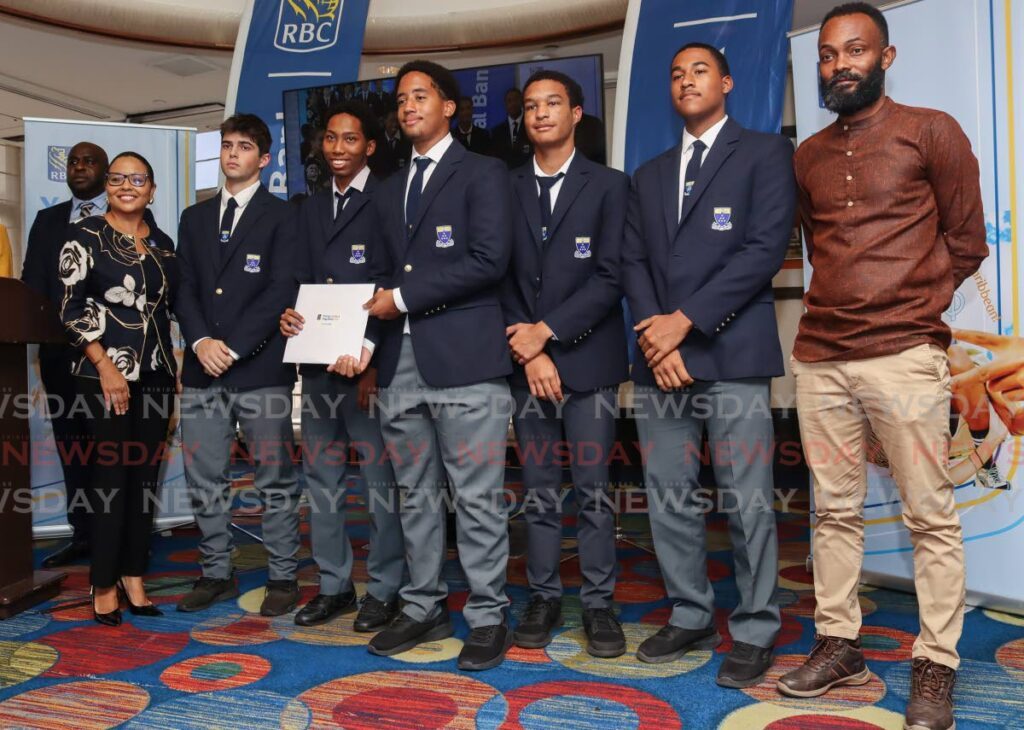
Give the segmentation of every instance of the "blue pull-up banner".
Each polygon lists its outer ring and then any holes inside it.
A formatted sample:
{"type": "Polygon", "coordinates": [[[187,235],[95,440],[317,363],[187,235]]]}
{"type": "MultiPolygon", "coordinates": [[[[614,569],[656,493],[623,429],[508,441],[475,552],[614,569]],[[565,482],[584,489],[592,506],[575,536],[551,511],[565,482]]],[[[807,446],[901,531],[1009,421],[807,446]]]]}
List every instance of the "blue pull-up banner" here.
{"type": "Polygon", "coordinates": [[[787,35],[791,26],[793,0],[692,0],[684,3],[677,0],[629,0],[620,58],[613,147],[613,165],[631,174],[642,163],[679,142],[682,132],[682,121],[674,111],[670,98],[670,64],[675,53],[684,44],[697,41],[709,44],[721,50],[728,60],[735,87],[729,95],[727,111],[742,126],[759,131],[778,132],[781,126],[788,51],[787,35]]]}

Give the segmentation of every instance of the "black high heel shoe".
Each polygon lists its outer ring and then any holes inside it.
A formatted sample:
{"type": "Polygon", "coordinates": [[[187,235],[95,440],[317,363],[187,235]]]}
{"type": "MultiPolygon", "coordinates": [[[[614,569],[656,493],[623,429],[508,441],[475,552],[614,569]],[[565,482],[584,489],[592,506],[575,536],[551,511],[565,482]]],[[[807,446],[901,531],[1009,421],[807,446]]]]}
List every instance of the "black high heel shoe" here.
{"type": "Polygon", "coordinates": [[[164,615],[162,611],[151,603],[139,606],[132,603],[122,582],[118,580],[117,588],[120,595],[123,596],[128,605],[128,609],[132,615],[141,616],[147,616],[152,617],[164,615]]]}
{"type": "Polygon", "coordinates": [[[113,627],[121,625],[122,621],[122,615],[119,607],[108,613],[100,613],[96,611],[95,602],[95,592],[94,587],[90,586],[90,596],[92,599],[92,607],[94,620],[98,623],[102,625],[113,627]]]}

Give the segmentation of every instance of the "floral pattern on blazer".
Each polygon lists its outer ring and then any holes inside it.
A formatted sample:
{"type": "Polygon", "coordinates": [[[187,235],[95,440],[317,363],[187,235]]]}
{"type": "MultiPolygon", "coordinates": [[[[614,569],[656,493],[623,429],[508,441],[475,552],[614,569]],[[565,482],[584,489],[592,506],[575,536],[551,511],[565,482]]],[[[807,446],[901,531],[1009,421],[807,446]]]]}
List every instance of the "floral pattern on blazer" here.
{"type": "MultiPolygon", "coordinates": [[[[60,316],[72,344],[82,349],[98,340],[127,381],[137,381],[143,371],[163,371],[174,377],[176,368],[170,331],[171,308],[178,279],[173,243],[167,235],[151,224],[150,237],[145,242],[150,254],[140,255],[136,250],[133,238],[117,231],[102,217],[90,217],[73,226],[74,234],[59,251],[57,275],[64,288],[60,316]]],[[[83,354],[73,368],[74,375],[97,378],[96,368],[83,354]]]]}

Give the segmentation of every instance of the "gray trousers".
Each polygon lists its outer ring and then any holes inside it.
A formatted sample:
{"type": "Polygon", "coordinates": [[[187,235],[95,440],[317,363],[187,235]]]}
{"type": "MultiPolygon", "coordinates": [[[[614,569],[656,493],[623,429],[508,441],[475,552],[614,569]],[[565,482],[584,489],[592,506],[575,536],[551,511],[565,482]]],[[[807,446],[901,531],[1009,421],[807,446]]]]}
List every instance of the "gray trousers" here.
{"type": "Polygon", "coordinates": [[[508,602],[505,591],[508,550],[507,511],[503,493],[507,431],[513,404],[504,378],[455,388],[432,388],[422,379],[416,364],[410,336],[403,336],[399,362],[392,383],[380,393],[382,432],[391,454],[401,493],[401,516],[410,580],[399,592],[405,603],[404,612],[419,622],[436,616],[449,592],[441,574],[446,555],[445,518],[445,473],[454,494],[459,558],[469,585],[470,594],[463,615],[471,628],[502,623],[508,602]]]}
{"type": "Polygon", "coordinates": [[[776,599],[778,550],[773,500],[774,494],[772,464],[773,432],[768,378],[716,382],[698,381],[682,392],[668,394],[650,386],[636,388],[636,421],[642,447],[649,450],[644,469],[652,534],[660,568],[673,609],[668,623],[681,628],[700,629],[713,625],[714,595],[706,569],[705,517],[717,500],[727,512],[739,602],[728,621],[732,639],[765,648],[773,646],[782,622],[776,599]],[[706,426],[718,493],[701,489],[698,480],[701,456],[701,435],[706,426]]]}
{"type": "Polygon", "coordinates": [[[231,575],[231,498],[230,459],[237,425],[242,429],[250,456],[255,464],[255,485],[263,504],[263,540],[269,555],[269,578],[274,581],[295,579],[299,542],[297,506],[300,488],[292,461],[294,446],[291,420],[292,404],[291,388],[283,386],[236,391],[214,385],[207,388],[184,388],[181,399],[181,418],[185,473],[193,510],[201,535],[199,546],[200,561],[204,578],[226,579],[231,575]]]}
{"type": "Polygon", "coordinates": [[[367,569],[369,580],[367,591],[380,601],[386,602],[396,598],[404,569],[404,548],[394,472],[385,452],[378,421],[359,408],[357,382],[324,371],[302,377],[303,406],[301,411],[303,467],[311,508],[311,543],[313,556],[320,569],[320,593],[334,595],[350,590],[353,552],[345,527],[347,460],[350,445],[357,450],[366,488],[366,498],[370,521],[370,536],[367,569]]]}
{"type": "Polygon", "coordinates": [[[560,574],[563,504],[561,493],[563,465],[568,451],[577,509],[578,558],[582,576],[581,601],[585,609],[606,608],[612,605],[615,583],[616,559],[612,505],[607,498],[609,483],[608,457],[614,444],[617,401],[614,389],[580,393],[565,391],[566,400],[560,405],[532,397],[528,389],[513,387],[516,411],[513,419],[523,472],[528,543],[527,574],[532,595],[554,600],[563,596],[560,574]]]}

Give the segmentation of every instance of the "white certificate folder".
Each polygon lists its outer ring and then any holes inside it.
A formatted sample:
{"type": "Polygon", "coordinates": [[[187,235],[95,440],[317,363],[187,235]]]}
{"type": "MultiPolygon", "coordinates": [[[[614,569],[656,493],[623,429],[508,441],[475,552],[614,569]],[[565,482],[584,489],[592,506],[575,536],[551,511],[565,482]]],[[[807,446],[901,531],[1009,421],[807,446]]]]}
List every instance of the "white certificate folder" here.
{"type": "Polygon", "coordinates": [[[288,338],[284,355],[284,362],[306,364],[332,364],[341,356],[350,355],[358,361],[361,354],[369,313],[362,307],[373,295],[375,286],[371,283],[359,284],[304,284],[300,286],[295,309],[304,319],[303,329],[298,335],[288,338]]]}

